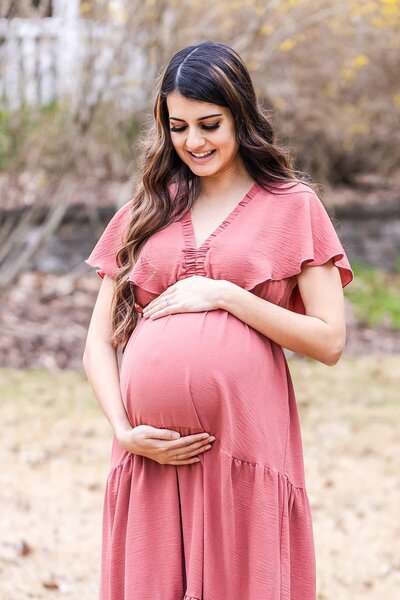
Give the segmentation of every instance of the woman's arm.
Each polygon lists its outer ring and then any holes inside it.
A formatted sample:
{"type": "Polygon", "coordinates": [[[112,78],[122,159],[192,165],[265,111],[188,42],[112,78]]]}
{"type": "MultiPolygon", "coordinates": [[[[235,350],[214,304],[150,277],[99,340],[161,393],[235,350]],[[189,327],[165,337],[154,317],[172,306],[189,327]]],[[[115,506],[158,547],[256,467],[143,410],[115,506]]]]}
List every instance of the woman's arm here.
{"type": "Polygon", "coordinates": [[[218,302],[218,307],[229,312],[278,344],[292,351],[317,360],[331,367],[338,362],[345,344],[346,334],[344,300],[339,271],[332,259],[323,265],[311,267],[304,263],[301,273],[297,277],[299,289],[307,315],[299,314],[258,297],[254,294],[228,281],[221,287],[218,302]]]}
{"type": "Polygon", "coordinates": [[[110,423],[117,437],[124,432],[132,428],[129,422],[123,403],[120,391],[119,374],[117,354],[110,342],[112,332],[111,325],[111,307],[114,285],[113,279],[105,275],[100,288],[89,326],[83,358],[83,366],[94,393],[110,423]]]}

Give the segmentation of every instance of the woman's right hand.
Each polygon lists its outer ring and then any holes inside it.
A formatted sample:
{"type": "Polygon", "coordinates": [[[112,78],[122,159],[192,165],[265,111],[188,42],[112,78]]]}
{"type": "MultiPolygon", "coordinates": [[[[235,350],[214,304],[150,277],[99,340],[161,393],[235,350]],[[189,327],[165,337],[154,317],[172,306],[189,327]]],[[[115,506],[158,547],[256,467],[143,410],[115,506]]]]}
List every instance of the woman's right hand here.
{"type": "Polygon", "coordinates": [[[147,425],[140,425],[128,430],[126,430],[118,436],[118,442],[121,447],[127,451],[136,454],[152,459],[161,464],[181,465],[194,463],[200,460],[197,455],[202,453],[211,448],[210,442],[214,441],[215,437],[203,432],[173,439],[171,435],[178,432],[167,429],[160,429],[147,425]]]}

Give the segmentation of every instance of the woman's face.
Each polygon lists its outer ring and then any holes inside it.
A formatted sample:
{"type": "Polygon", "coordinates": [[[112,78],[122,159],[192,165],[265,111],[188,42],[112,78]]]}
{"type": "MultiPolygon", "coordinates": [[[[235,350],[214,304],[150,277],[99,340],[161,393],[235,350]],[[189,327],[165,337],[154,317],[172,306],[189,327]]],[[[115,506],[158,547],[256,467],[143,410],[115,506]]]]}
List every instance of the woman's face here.
{"type": "Polygon", "coordinates": [[[178,155],[197,176],[212,176],[223,172],[233,167],[238,159],[238,145],[235,135],[235,126],[232,114],[229,108],[214,104],[195,100],[184,97],[178,92],[173,92],[167,98],[167,102],[171,140],[178,155]],[[203,154],[211,151],[211,155],[203,157],[195,157],[192,153],[203,154]]]}

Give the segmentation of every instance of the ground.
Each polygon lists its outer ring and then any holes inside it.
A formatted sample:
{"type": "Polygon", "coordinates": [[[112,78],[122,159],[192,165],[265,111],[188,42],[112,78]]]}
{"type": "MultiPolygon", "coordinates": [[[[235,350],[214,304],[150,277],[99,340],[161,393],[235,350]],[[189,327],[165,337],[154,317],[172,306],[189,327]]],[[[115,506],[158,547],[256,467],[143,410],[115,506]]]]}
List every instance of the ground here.
{"type": "MultiPolygon", "coordinates": [[[[3,425],[3,443],[0,450],[3,467],[0,473],[0,510],[1,534],[0,557],[0,597],[4,600],[42,599],[63,597],[73,600],[92,600],[97,597],[100,561],[101,523],[102,502],[111,446],[111,429],[82,372],[0,369],[0,415],[3,425]]],[[[343,356],[333,368],[304,358],[289,358],[289,364],[295,386],[302,428],[307,487],[313,516],[318,578],[318,600],[372,600],[397,597],[400,581],[400,540],[398,518],[400,495],[398,462],[400,413],[398,409],[400,381],[397,356],[343,356]]]]}

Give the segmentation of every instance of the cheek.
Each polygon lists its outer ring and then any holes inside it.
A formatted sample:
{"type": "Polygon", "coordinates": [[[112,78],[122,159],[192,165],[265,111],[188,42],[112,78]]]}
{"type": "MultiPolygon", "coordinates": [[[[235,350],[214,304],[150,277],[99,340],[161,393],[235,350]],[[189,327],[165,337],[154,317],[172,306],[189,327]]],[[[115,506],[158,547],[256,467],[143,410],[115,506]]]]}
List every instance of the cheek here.
{"type": "Polygon", "coordinates": [[[218,146],[226,153],[231,153],[236,151],[237,144],[234,132],[229,131],[225,131],[224,133],[219,136],[215,141],[218,146]]]}
{"type": "Polygon", "coordinates": [[[171,142],[174,148],[176,153],[182,161],[183,160],[187,160],[186,152],[184,151],[183,147],[183,143],[181,143],[177,140],[171,142]]]}
{"type": "Polygon", "coordinates": [[[172,145],[177,152],[180,150],[180,145],[177,139],[171,136],[171,141],[172,145]]]}
{"type": "Polygon", "coordinates": [[[224,157],[229,159],[236,155],[237,151],[238,148],[235,140],[231,138],[224,140],[224,142],[221,146],[220,148],[224,157]]]}

